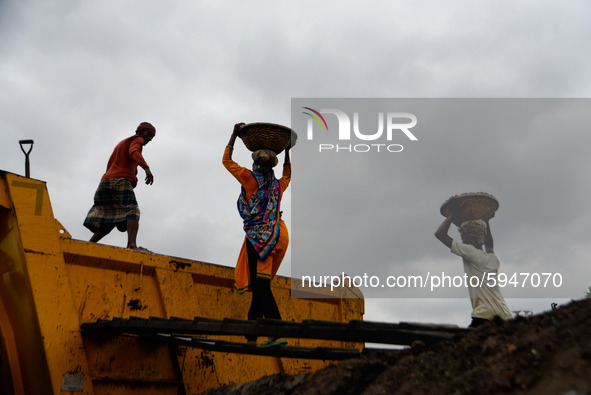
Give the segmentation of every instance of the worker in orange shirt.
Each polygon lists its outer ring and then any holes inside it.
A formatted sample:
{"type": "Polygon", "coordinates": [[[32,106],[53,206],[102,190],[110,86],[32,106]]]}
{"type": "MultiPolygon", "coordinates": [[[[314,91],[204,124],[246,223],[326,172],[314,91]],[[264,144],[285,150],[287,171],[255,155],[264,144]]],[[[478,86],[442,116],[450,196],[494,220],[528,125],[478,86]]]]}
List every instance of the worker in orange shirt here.
{"type": "Polygon", "coordinates": [[[136,134],[123,140],[117,144],[108,162],[106,171],[102,178],[94,196],[94,203],[83,224],[94,233],[89,242],[96,243],[112,231],[115,226],[122,232],[127,231],[128,237],[127,248],[134,249],[139,249],[136,240],[139,227],[140,210],[133,191],[137,183],[137,169],[138,165],[144,169],[146,175],[145,180],[146,185],[152,185],[154,177],[148,165],[142,155],[142,148],[154,138],[156,130],[149,122],[143,122],[136,128],[136,134]]]}

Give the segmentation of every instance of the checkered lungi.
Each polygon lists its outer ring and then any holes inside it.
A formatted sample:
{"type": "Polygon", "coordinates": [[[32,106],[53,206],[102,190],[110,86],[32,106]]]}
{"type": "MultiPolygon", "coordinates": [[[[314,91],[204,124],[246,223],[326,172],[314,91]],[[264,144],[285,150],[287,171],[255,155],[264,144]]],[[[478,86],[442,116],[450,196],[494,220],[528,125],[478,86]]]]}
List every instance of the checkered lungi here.
{"type": "Polygon", "coordinates": [[[126,232],[126,221],[134,219],[139,221],[140,212],[133,189],[132,183],[128,180],[124,178],[118,178],[114,179],[106,179],[101,181],[94,195],[94,205],[89,211],[83,225],[93,232],[95,232],[105,226],[111,227],[116,226],[122,232],[126,232]]]}

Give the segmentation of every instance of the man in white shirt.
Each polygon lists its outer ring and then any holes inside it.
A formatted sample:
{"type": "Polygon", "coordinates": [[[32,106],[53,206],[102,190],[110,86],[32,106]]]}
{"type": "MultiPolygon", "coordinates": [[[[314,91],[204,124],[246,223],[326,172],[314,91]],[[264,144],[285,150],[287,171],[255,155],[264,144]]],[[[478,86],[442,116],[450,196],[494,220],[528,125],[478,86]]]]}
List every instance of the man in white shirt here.
{"type": "Polygon", "coordinates": [[[465,272],[468,279],[469,292],[472,306],[472,321],[469,327],[475,327],[492,319],[496,316],[506,320],[513,318],[512,314],[500,292],[498,285],[498,271],[500,263],[493,250],[493,240],[488,221],[478,220],[467,221],[461,224],[459,230],[462,242],[452,239],[448,234],[449,228],[456,214],[454,213],[447,217],[435,232],[435,236],[455,254],[462,257],[465,272]],[[478,278],[479,286],[472,286],[477,283],[475,279],[471,281],[469,280],[474,277],[478,278]]]}

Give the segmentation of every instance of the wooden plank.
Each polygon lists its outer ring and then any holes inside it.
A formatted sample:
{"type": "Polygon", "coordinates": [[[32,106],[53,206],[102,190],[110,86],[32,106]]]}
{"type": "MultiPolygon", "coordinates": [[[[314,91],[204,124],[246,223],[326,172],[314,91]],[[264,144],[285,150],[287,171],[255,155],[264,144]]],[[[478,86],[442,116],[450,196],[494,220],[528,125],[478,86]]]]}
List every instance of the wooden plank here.
{"type": "Polygon", "coordinates": [[[225,352],[286,358],[320,359],[323,360],[342,360],[360,356],[360,351],[356,349],[347,349],[324,347],[309,348],[284,345],[263,348],[253,344],[231,342],[220,340],[197,337],[168,336],[160,334],[154,334],[141,337],[157,341],[198,348],[210,351],[225,352]]]}
{"type": "Polygon", "coordinates": [[[467,333],[470,329],[441,325],[425,324],[427,325],[405,323],[399,324],[373,322],[353,321],[347,323],[313,320],[306,320],[300,323],[288,321],[260,319],[255,321],[232,319],[217,320],[197,318],[193,320],[174,318],[168,319],[153,318],[147,319],[135,317],[127,319],[99,320],[95,323],[88,323],[82,324],[82,328],[86,333],[97,332],[108,334],[126,333],[137,334],[164,333],[180,333],[188,335],[236,335],[241,336],[250,335],[276,337],[333,340],[338,340],[350,342],[363,342],[406,345],[410,345],[415,339],[430,343],[442,340],[450,340],[467,333]]]}

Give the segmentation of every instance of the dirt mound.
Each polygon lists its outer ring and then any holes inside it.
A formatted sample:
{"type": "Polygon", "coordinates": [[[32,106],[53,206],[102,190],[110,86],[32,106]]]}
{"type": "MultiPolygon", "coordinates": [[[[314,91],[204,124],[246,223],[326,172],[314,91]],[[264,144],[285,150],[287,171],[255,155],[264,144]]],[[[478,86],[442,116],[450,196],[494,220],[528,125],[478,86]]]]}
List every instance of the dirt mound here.
{"type": "Polygon", "coordinates": [[[457,341],[444,341],[430,346],[417,342],[409,349],[399,350],[367,350],[362,357],[341,362],[314,373],[295,376],[283,375],[268,376],[254,382],[208,390],[207,395],[222,394],[429,394],[556,394],[574,395],[591,394],[591,299],[576,301],[545,314],[506,322],[493,322],[485,324],[457,341]]]}

